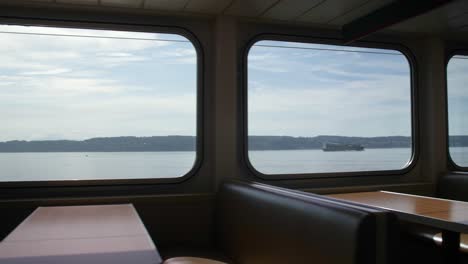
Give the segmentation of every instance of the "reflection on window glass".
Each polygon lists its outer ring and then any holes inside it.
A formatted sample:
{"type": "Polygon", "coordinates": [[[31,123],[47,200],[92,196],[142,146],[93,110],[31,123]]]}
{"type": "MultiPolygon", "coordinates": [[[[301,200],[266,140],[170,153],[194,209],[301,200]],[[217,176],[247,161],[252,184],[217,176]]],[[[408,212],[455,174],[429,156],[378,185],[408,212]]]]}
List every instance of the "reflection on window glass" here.
{"type": "Polygon", "coordinates": [[[468,82],[468,56],[457,55],[451,58],[447,66],[447,85],[448,107],[449,133],[449,151],[452,161],[459,166],[464,167],[468,167],[468,123],[466,119],[468,115],[468,91],[465,86],[468,82]]]}
{"type": "Polygon", "coordinates": [[[248,56],[248,153],[250,162],[255,169],[264,174],[290,174],[398,170],[407,167],[412,156],[411,89],[411,70],[407,59],[401,52],[390,50],[273,41],[261,41],[253,45],[248,56]]]}
{"type": "Polygon", "coordinates": [[[192,168],[195,160],[196,136],[196,72],[197,67],[196,50],[190,41],[178,35],[168,34],[59,28],[12,26],[0,26],[0,54],[2,62],[0,66],[0,119],[2,123],[0,135],[0,181],[84,180],[103,179],[171,178],[183,176],[192,168]]]}

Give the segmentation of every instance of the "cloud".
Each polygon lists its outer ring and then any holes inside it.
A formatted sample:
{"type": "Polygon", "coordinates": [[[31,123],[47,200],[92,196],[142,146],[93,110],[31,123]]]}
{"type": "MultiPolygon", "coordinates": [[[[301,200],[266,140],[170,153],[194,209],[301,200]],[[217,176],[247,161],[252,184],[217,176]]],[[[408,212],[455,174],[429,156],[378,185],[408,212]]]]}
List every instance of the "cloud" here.
{"type": "Polygon", "coordinates": [[[54,69],[41,71],[37,71],[23,72],[19,73],[19,75],[56,75],[66,73],[71,71],[70,69],[62,68],[57,68],[59,69],[54,69]]]}
{"type": "Polygon", "coordinates": [[[117,81],[109,79],[82,78],[60,77],[48,76],[48,74],[30,74],[33,76],[27,76],[23,78],[15,78],[15,81],[9,81],[16,84],[15,86],[4,88],[0,91],[0,95],[3,99],[7,96],[14,96],[19,100],[22,98],[30,98],[33,100],[37,98],[52,97],[62,98],[66,96],[71,96],[110,93],[116,93],[124,90],[121,84],[117,81]]]}
{"type": "Polygon", "coordinates": [[[137,62],[149,59],[139,53],[149,50],[161,49],[172,46],[174,43],[166,41],[155,41],[159,39],[172,39],[180,40],[184,38],[166,34],[117,31],[90,30],[40,27],[9,26],[2,25],[0,31],[0,44],[0,51],[2,55],[2,64],[0,68],[6,69],[30,71],[50,71],[57,68],[64,68],[64,64],[84,64],[88,61],[109,67],[115,67],[130,62],[137,62]],[[28,34],[40,34],[33,37],[28,34]]]}
{"type": "Polygon", "coordinates": [[[120,136],[124,135],[145,136],[175,134],[196,135],[196,66],[196,54],[190,43],[178,43],[143,40],[117,39],[120,37],[129,38],[170,38],[181,40],[182,38],[168,34],[157,34],[45,28],[0,26],[0,31],[12,31],[22,33],[61,34],[77,34],[113,38],[65,37],[19,34],[0,34],[2,61],[0,68],[0,118],[4,125],[0,137],[0,141],[16,139],[32,140],[37,139],[81,139],[99,136],[120,136]],[[178,65],[164,66],[174,63],[178,65]],[[188,67],[180,64],[193,65],[188,67]]]}
{"type": "Polygon", "coordinates": [[[318,78],[324,73],[339,75],[346,77],[363,77],[367,78],[377,70],[386,74],[392,74],[406,69],[402,66],[402,61],[407,63],[406,70],[410,68],[405,56],[397,51],[390,51],[382,50],[314,44],[303,44],[283,42],[272,42],[268,41],[268,45],[272,46],[263,46],[262,42],[255,44],[251,49],[248,56],[248,68],[254,70],[277,73],[294,72],[300,71],[302,72],[306,71],[318,78]],[[355,52],[345,52],[345,50],[386,53],[393,54],[391,55],[361,53],[355,52]],[[274,46],[289,47],[299,47],[302,49],[280,48],[274,46]],[[361,71],[356,70],[361,68],[361,71]]]}
{"type": "Polygon", "coordinates": [[[468,122],[466,122],[466,117],[468,114],[468,93],[466,89],[466,83],[468,83],[468,77],[466,73],[468,72],[468,61],[466,56],[462,57],[458,56],[450,60],[447,67],[447,87],[448,105],[449,133],[452,135],[464,135],[468,134],[468,122]]]}
{"type": "Polygon", "coordinates": [[[279,135],[312,136],[323,134],[359,136],[411,135],[411,83],[409,65],[404,56],[373,54],[358,54],[346,52],[324,51],[319,56],[316,51],[275,48],[264,49],[260,46],[258,50],[252,50],[249,56],[248,96],[249,118],[249,135],[279,135]],[[314,56],[302,56],[311,52],[314,56]]]}
{"type": "Polygon", "coordinates": [[[249,54],[248,59],[248,68],[256,70],[277,73],[282,73],[289,72],[291,68],[289,68],[281,57],[269,52],[256,52],[252,49],[249,54]]]}
{"type": "Polygon", "coordinates": [[[59,78],[43,83],[39,87],[35,87],[31,92],[15,93],[9,97],[0,95],[4,99],[0,102],[10,101],[15,103],[3,107],[0,113],[0,118],[5,126],[0,136],[0,140],[24,139],[29,140],[47,138],[52,134],[57,135],[56,138],[79,139],[101,136],[120,136],[124,135],[145,136],[176,134],[195,135],[196,127],[196,92],[176,95],[144,94],[133,93],[134,87],[114,86],[112,81],[98,80],[67,79],[59,78]]]}
{"type": "Polygon", "coordinates": [[[465,87],[468,82],[468,75],[466,74],[468,71],[468,59],[462,59],[452,58],[449,62],[447,66],[447,76],[448,94],[450,98],[455,99],[462,97],[467,97],[468,95],[465,87]]]}
{"type": "Polygon", "coordinates": [[[397,96],[385,97],[389,94],[367,93],[365,89],[359,92],[353,92],[349,87],[343,87],[342,91],[335,89],[291,89],[271,89],[267,92],[249,92],[249,109],[248,113],[249,123],[249,135],[282,135],[305,136],[314,136],[322,134],[352,136],[372,136],[411,135],[411,107],[409,95],[405,96],[406,100],[397,96]]]}
{"type": "Polygon", "coordinates": [[[17,41],[30,39],[31,34],[37,34],[34,38],[36,47],[40,49],[50,49],[53,51],[62,49],[65,47],[75,50],[80,50],[80,48],[87,50],[99,51],[124,50],[130,51],[135,50],[139,50],[152,47],[161,47],[170,45],[170,42],[162,41],[154,41],[158,39],[163,38],[168,34],[119,31],[96,30],[65,28],[41,27],[35,27],[13,26],[4,25],[0,27],[0,31],[4,32],[1,36],[2,46],[10,48],[14,46],[26,47],[31,48],[27,43],[22,43],[17,41]]]}
{"type": "Polygon", "coordinates": [[[167,49],[160,52],[155,52],[152,54],[153,58],[156,58],[162,61],[163,63],[168,64],[196,64],[197,60],[197,52],[196,50],[193,46],[189,45],[192,47],[167,49]]]}

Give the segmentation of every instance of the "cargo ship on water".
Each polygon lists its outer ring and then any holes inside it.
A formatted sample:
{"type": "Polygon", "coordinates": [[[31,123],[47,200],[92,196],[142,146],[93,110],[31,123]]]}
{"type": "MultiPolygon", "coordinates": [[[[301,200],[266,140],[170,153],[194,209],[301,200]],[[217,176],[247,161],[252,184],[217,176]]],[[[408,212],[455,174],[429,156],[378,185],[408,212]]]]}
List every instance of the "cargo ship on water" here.
{"type": "Polygon", "coordinates": [[[364,147],[362,145],[358,144],[351,144],[333,143],[324,143],[322,147],[322,150],[325,151],[363,151],[364,149],[364,147]]]}

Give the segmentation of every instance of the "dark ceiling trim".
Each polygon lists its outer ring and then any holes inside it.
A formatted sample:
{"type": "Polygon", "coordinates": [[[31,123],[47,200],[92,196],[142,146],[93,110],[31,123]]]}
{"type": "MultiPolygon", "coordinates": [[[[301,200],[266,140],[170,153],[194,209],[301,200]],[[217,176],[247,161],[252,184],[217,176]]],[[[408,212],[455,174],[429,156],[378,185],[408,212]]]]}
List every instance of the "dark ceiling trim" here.
{"type": "Polygon", "coordinates": [[[370,34],[395,24],[422,14],[435,9],[453,1],[454,0],[398,0],[351,22],[342,26],[342,34],[346,43],[349,43],[364,37],[370,34]]]}

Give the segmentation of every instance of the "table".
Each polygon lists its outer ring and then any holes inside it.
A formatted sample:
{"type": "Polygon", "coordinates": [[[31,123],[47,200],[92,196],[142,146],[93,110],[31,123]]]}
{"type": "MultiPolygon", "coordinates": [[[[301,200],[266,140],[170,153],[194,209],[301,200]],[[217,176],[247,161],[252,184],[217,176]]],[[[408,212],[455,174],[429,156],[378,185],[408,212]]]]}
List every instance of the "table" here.
{"type": "Polygon", "coordinates": [[[31,263],[40,264],[56,263],[79,264],[109,263],[118,264],[138,263],[145,264],[158,264],[162,262],[158,252],[132,204],[120,204],[118,205],[66,206],[56,207],[39,207],[0,243],[0,264],[27,264],[31,263]]]}
{"type": "Polygon", "coordinates": [[[411,222],[433,227],[442,230],[444,257],[448,263],[455,263],[459,260],[459,256],[460,233],[468,233],[468,203],[459,201],[399,193],[383,191],[375,192],[348,193],[328,195],[330,197],[343,200],[354,203],[367,205],[389,210],[397,214],[400,219],[411,222]]]}

